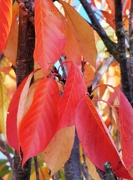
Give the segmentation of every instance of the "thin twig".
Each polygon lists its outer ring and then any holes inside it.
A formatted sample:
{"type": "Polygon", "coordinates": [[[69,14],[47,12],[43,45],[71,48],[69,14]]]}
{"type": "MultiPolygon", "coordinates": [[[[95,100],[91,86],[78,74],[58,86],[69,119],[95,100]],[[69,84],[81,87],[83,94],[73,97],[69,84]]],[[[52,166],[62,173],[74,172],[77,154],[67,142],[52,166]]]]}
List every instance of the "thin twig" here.
{"type": "Polygon", "coordinates": [[[84,151],[82,154],[83,159],[83,163],[81,164],[81,168],[84,176],[85,178],[85,180],[89,180],[90,179],[88,171],[88,168],[86,164],[86,161],[84,151]]]}
{"type": "Polygon", "coordinates": [[[104,73],[107,72],[108,69],[110,65],[114,62],[114,58],[112,56],[108,58],[102,66],[97,72],[92,83],[92,90],[96,87],[104,73]]]}
{"type": "Polygon", "coordinates": [[[36,155],[34,158],[35,169],[36,175],[36,180],[40,180],[39,175],[39,167],[37,157],[36,155]]]}
{"type": "Polygon", "coordinates": [[[0,150],[7,158],[10,164],[10,167],[13,168],[13,161],[11,157],[7,147],[7,143],[6,142],[2,140],[1,135],[0,136],[0,150]]]}

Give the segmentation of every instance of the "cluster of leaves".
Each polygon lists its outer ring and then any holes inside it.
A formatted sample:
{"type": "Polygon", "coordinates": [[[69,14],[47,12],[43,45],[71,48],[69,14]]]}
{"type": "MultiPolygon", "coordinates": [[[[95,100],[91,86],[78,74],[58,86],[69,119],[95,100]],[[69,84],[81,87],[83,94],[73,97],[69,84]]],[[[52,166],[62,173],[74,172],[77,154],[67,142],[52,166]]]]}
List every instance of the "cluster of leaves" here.
{"type": "MultiPolygon", "coordinates": [[[[35,156],[43,152],[45,162],[53,174],[57,172],[69,158],[71,153],[76,129],[80,141],[89,165],[89,160],[99,169],[104,170],[103,166],[106,161],[110,162],[113,170],[117,176],[122,178],[131,179],[132,169],[132,130],[128,127],[132,127],[133,110],[130,104],[120,89],[120,75],[119,66],[116,62],[111,65],[108,71],[103,77],[99,84],[99,86],[94,92],[94,97],[92,101],[88,94],[87,89],[93,82],[94,77],[97,72],[96,67],[97,52],[95,40],[100,38],[95,34],[92,28],[75,10],[69,3],[60,0],[59,2],[62,7],[60,12],[51,0],[46,1],[42,0],[39,1],[35,0],[34,8],[35,14],[34,21],[36,37],[36,44],[34,54],[35,62],[39,64],[40,68],[31,73],[21,84],[13,95],[8,111],[6,129],[7,137],[9,145],[17,151],[21,157],[20,147],[23,153],[22,162],[22,166],[31,157],[35,156]],[[63,67],[63,73],[67,74],[65,86],[57,76],[56,72],[51,69],[58,59],[60,59],[60,66],[63,67]],[[39,78],[37,77],[31,86],[32,77],[40,71],[43,71],[43,77],[39,78]],[[121,143],[117,142],[118,135],[116,136],[113,134],[119,132],[121,139],[121,143]],[[59,58],[65,55],[66,57],[65,61],[59,58]],[[101,84],[109,84],[113,86],[103,85],[101,84]],[[94,101],[96,99],[101,102],[94,101]],[[122,152],[122,155],[118,152],[122,152]]],[[[0,49],[13,65],[16,65],[17,38],[18,32],[18,24],[17,20],[19,8],[17,2],[12,6],[12,0],[5,0],[0,2],[0,17],[2,17],[0,25],[0,34],[1,40],[0,45],[0,49]]],[[[111,1],[106,1],[102,14],[104,18],[111,27],[115,29],[114,17],[114,7],[111,1]]],[[[126,17],[126,10],[129,9],[130,1],[126,1],[126,5],[122,16],[126,17]]],[[[92,5],[98,8],[96,3],[102,1],[92,1],[92,5]]],[[[4,133],[4,127],[0,128],[1,132],[4,133]]]]}

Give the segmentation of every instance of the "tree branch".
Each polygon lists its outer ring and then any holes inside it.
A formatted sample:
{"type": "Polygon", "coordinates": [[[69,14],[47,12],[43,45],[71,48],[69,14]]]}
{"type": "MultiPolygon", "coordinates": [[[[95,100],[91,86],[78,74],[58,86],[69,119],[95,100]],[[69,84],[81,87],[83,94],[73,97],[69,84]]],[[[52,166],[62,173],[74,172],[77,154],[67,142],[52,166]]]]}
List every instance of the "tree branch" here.
{"type": "Polygon", "coordinates": [[[37,156],[35,156],[34,159],[35,168],[36,176],[36,180],[40,180],[39,175],[39,169],[38,171],[39,167],[38,160],[37,161],[37,156]]]}
{"type": "Polygon", "coordinates": [[[127,62],[126,53],[125,36],[125,32],[123,27],[122,16],[122,4],[121,0],[115,0],[115,18],[116,30],[116,34],[118,41],[118,54],[119,56],[117,60],[119,60],[120,65],[121,77],[122,89],[125,95],[131,104],[131,94],[129,82],[128,75],[127,62]]]}
{"type": "Polygon", "coordinates": [[[7,158],[10,164],[10,167],[13,168],[13,161],[11,157],[7,147],[7,143],[6,142],[2,140],[1,135],[0,138],[0,150],[7,158]]]}
{"type": "Polygon", "coordinates": [[[112,41],[106,33],[104,29],[102,27],[95,15],[91,7],[91,4],[89,3],[85,0],[80,0],[80,2],[84,8],[86,12],[92,23],[93,24],[91,24],[94,30],[96,30],[96,31],[99,35],[103,41],[108,51],[111,55],[113,55],[116,60],[120,60],[118,58],[118,54],[116,49],[117,45],[117,44],[112,41]]]}

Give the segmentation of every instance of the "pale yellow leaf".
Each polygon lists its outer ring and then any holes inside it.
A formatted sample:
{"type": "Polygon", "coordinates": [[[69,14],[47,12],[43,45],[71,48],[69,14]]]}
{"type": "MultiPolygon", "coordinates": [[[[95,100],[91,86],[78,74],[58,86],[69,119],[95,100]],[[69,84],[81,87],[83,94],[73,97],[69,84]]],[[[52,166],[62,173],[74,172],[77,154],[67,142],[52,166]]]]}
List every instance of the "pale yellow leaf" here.
{"type": "Polygon", "coordinates": [[[47,165],[51,171],[52,174],[56,173],[65,163],[69,158],[70,156],[74,141],[75,129],[75,127],[73,126],[69,127],[63,129],[60,129],[55,135],[47,147],[44,152],[45,161],[47,165]]]}

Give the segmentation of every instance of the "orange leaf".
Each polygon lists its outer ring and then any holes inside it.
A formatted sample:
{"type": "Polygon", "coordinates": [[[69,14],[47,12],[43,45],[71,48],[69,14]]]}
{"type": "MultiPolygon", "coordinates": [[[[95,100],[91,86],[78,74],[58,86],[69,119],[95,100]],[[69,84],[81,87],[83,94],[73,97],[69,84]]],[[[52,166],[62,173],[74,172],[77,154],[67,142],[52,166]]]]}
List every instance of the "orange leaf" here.
{"type": "Polygon", "coordinates": [[[71,126],[75,124],[75,113],[78,102],[81,100],[84,95],[86,91],[85,85],[83,79],[81,72],[79,68],[76,64],[72,64],[69,72],[65,86],[65,87],[62,98],[60,100],[58,106],[59,116],[60,122],[59,129],[64,127],[71,126]]]}
{"type": "Polygon", "coordinates": [[[43,0],[37,1],[39,0],[35,0],[35,26],[36,38],[36,42],[34,54],[35,61],[39,63],[41,67],[44,71],[49,68],[49,67],[51,64],[56,62],[60,57],[64,49],[65,45],[65,37],[64,33],[65,21],[60,14],[60,13],[54,5],[52,1],[50,0],[47,1],[43,0]]]}
{"type": "Polygon", "coordinates": [[[122,150],[123,158],[124,162],[128,169],[132,167],[133,167],[133,152],[132,154],[133,143],[132,139],[133,135],[133,129],[132,131],[133,123],[133,109],[132,107],[125,96],[121,91],[120,94],[120,98],[119,113],[120,129],[121,140],[122,150]]]}
{"type": "Polygon", "coordinates": [[[21,122],[19,130],[19,139],[20,143],[23,153],[23,159],[22,164],[23,166],[27,159],[38,154],[39,153],[44,150],[56,132],[58,121],[57,103],[58,103],[60,97],[57,83],[53,79],[47,78],[48,79],[43,79],[39,82],[38,87],[37,87],[33,98],[33,102],[21,122]]]}
{"type": "Polygon", "coordinates": [[[19,12],[19,6],[17,2],[16,1],[13,5],[12,12],[12,21],[11,28],[8,38],[6,46],[4,50],[3,51],[4,54],[15,67],[16,63],[17,52],[18,38],[18,23],[17,19],[19,12]]]}
{"type": "Polygon", "coordinates": [[[5,47],[7,40],[11,25],[12,19],[12,0],[1,0],[0,3],[0,52],[2,52],[2,51],[5,47]]]}
{"type": "Polygon", "coordinates": [[[111,13],[114,19],[115,11],[114,1],[112,0],[106,0],[107,5],[108,3],[109,8],[111,11],[111,13]]]}
{"type": "Polygon", "coordinates": [[[88,63],[86,63],[84,67],[84,71],[83,76],[86,86],[86,87],[90,86],[94,78],[95,73],[94,75],[95,72],[94,68],[88,63]]]}
{"type": "MultiPolygon", "coordinates": [[[[82,52],[80,50],[77,39],[75,36],[75,32],[73,26],[73,25],[68,15],[66,14],[67,19],[66,24],[66,32],[65,30],[66,38],[66,45],[63,53],[64,53],[67,58],[66,61],[71,61],[77,64],[78,65],[82,64],[81,63],[81,56],[82,52]]],[[[69,66],[68,62],[66,65],[69,66]]]]}
{"type": "MultiPolygon", "coordinates": [[[[65,12],[65,16],[67,20],[68,21],[72,21],[70,22],[73,26],[73,31],[74,31],[73,35],[76,37],[79,47],[80,51],[85,59],[87,61],[93,66],[95,67],[96,63],[97,52],[96,49],[94,34],[93,30],[89,24],[85,21],[73,7],[64,1],[62,1],[60,0],[60,4],[61,3],[63,7],[65,12]]],[[[73,48],[75,48],[74,46],[73,48]]]]}
{"type": "Polygon", "coordinates": [[[95,166],[102,170],[104,170],[103,166],[106,161],[112,162],[111,163],[113,171],[116,175],[116,176],[124,178],[130,178],[130,176],[120,157],[112,139],[109,133],[107,128],[99,116],[92,102],[88,96],[85,96],[80,102],[77,109],[76,120],[76,127],[79,139],[82,145],[84,151],[87,157],[92,161],[95,166]]]}
{"type": "Polygon", "coordinates": [[[47,147],[44,152],[45,161],[47,165],[51,171],[52,174],[56,173],[66,162],[69,159],[71,152],[74,140],[75,132],[75,127],[73,126],[71,127],[69,127],[61,129],[58,131],[57,132],[47,147]]]}

